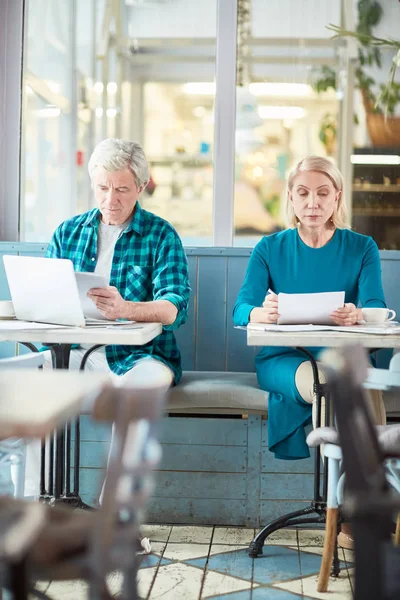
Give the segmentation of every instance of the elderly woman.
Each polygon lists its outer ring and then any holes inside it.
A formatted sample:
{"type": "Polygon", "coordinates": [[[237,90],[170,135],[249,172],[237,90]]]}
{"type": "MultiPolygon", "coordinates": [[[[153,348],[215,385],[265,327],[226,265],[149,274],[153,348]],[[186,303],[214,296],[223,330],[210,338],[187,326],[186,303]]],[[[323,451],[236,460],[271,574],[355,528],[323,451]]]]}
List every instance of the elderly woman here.
{"type": "MultiPolygon", "coordinates": [[[[331,161],[323,157],[309,156],[299,162],[289,174],[287,189],[287,208],[292,228],[265,237],[256,245],[250,259],[245,279],[233,311],[235,325],[245,326],[249,323],[276,323],[279,317],[277,293],[307,293],[345,291],[345,305],[332,313],[331,318],[337,325],[348,326],[356,324],[362,317],[358,303],[363,307],[386,307],[382,286],[380,260],[377,246],[372,238],[350,231],[346,221],[346,208],[343,196],[343,182],[341,174],[331,161]],[[266,295],[267,289],[274,292],[266,295]]],[[[296,459],[310,456],[305,442],[304,425],[310,422],[313,399],[313,377],[310,363],[300,351],[284,347],[264,347],[256,357],[256,371],[260,387],[269,392],[268,436],[270,449],[278,459],[296,459]]],[[[381,393],[372,391],[371,396],[377,422],[385,423],[385,412],[381,393]]],[[[322,349],[309,348],[316,359],[322,349]]],[[[325,375],[320,371],[321,382],[325,375]]]]}

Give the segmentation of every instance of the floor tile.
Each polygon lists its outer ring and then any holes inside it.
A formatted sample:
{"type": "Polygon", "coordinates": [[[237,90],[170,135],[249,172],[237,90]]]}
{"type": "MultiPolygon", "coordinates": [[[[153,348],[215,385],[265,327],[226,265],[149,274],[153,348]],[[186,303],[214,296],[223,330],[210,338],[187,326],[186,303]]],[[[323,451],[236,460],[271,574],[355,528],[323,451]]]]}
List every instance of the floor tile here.
{"type": "Polygon", "coordinates": [[[267,586],[269,587],[260,587],[254,590],[252,594],[252,600],[311,600],[311,599],[288,591],[275,588],[267,586]]]}
{"type": "MultiPolygon", "coordinates": [[[[201,598],[204,599],[214,596],[218,594],[223,596],[234,592],[251,589],[251,581],[246,581],[232,577],[232,576],[221,574],[214,571],[207,571],[206,577],[205,579],[201,598]]],[[[193,600],[192,596],[191,600],[193,600]]]]}
{"type": "Polygon", "coordinates": [[[266,541],[266,545],[280,545],[284,546],[288,545],[293,546],[297,546],[297,531],[294,529],[287,529],[283,528],[283,529],[278,530],[269,535],[266,541]]]}
{"type": "Polygon", "coordinates": [[[195,544],[179,543],[175,543],[169,542],[166,548],[162,557],[173,560],[186,561],[192,559],[203,557],[207,558],[209,551],[209,544],[195,544]]]}
{"type": "Polygon", "coordinates": [[[249,544],[252,540],[254,536],[254,529],[244,528],[229,528],[215,527],[213,539],[213,544],[220,544],[245,545],[249,544]]]}
{"type": "Polygon", "coordinates": [[[180,526],[173,526],[169,541],[170,542],[197,543],[201,544],[210,543],[213,531],[213,527],[180,526]]]}
{"type": "MultiPolygon", "coordinates": [[[[246,590],[244,591],[231,593],[227,594],[219,595],[208,597],[208,600],[214,600],[212,599],[219,600],[251,600],[251,590],[246,590]]],[[[204,596],[202,596],[202,600],[203,600],[204,596]]]]}
{"type": "Polygon", "coordinates": [[[169,536],[173,526],[163,525],[142,525],[140,528],[140,532],[142,537],[148,537],[151,543],[155,541],[158,542],[164,542],[168,541],[169,536]]]}
{"type": "Polygon", "coordinates": [[[221,544],[216,544],[212,543],[210,551],[210,555],[220,554],[226,552],[240,551],[244,551],[247,552],[248,547],[247,543],[246,545],[233,545],[227,544],[229,545],[221,544]]]}
{"type": "Polygon", "coordinates": [[[162,598],[164,600],[194,600],[199,597],[201,584],[203,579],[203,571],[189,566],[182,563],[176,563],[169,565],[160,567],[149,597],[150,600],[157,600],[162,598]]]}
{"type": "Polygon", "coordinates": [[[299,547],[302,546],[323,546],[324,543],[325,533],[324,529],[300,529],[299,527],[298,532],[298,543],[299,547]]]}
{"type": "Polygon", "coordinates": [[[342,549],[344,553],[345,560],[347,564],[354,564],[355,558],[354,550],[344,549],[342,549]]]}
{"type": "MultiPolygon", "coordinates": [[[[322,557],[323,551],[323,547],[309,546],[301,546],[299,550],[303,553],[304,552],[315,554],[316,554],[322,557]]],[[[344,554],[343,549],[339,547],[338,550],[339,561],[345,562],[345,558],[344,554]]],[[[292,548],[295,549],[295,547],[292,548]]]]}
{"type": "MultiPolygon", "coordinates": [[[[252,560],[248,555],[245,548],[236,551],[233,546],[228,546],[229,550],[226,552],[215,554],[209,557],[207,569],[208,572],[213,571],[246,580],[251,583],[252,577],[252,560]]],[[[200,566],[204,563],[197,559],[189,562],[193,566],[200,566]]]]}
{"type": "Polygon", "coordinates": [[[155,576],[157,572],[157,567],[151,567],[153,568],[140,569],[138,572],[138,592],[141,599],[146,599],[149,593],[150,588],[153,583],[155,576]]]}
{"type": "Polygon", "coordinates": [[[328,589],[328,593],[321,593],[317,592],[317,588],[318,576],[312,576],[301,579],[284,583],[280,583],[273,585],[275,587],[296,593],[300,595],[303,593],[305,597],[317,600],[352,600],[352,593],[349,578],[346,571],[343,571],[338,578],[330,578],[328,589]]]}
{"type": "Polygon", "coordinates": [[[59,600],[87,600],[87,586],[85,582],[78,580],[73,581],[62,581],[52,582],[46,593],[52,598],[59,600]]]}
{"type": "Polygon", "coordinates": [[[262,584],[272,584],[279,581],[284,581],[301,577],[299,557],[297,550],[292,550],[288,547],[276,546],[264,546],[263,555],[254,560],[254,566],[253,581],[262,584]]]}

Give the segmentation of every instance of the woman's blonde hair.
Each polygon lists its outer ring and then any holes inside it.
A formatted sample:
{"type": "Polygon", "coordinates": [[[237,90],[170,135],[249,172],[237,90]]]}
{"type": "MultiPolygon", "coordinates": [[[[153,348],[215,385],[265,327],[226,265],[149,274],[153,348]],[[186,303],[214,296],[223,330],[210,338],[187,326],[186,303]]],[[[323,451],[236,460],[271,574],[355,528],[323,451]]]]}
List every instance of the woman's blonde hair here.
{"type": "Polygon", "coordinates": [[[322,173],[328,177],[337,191],[341,192],[337,204],[337,208],[332,215],[331,219],[336,228],[348,228],[347,209],[344,197],[343,188],[343,179],[339,170],[332,161],[324,157],[310,155],[306,157],[298,162],[289,174],[287,184],[287,216],[290,227],[296,227],[299,221],[294,212],[293,205],[289,197],[289,192],[292,192],[295,180],[300,173],[312,171],[322,173]]]}

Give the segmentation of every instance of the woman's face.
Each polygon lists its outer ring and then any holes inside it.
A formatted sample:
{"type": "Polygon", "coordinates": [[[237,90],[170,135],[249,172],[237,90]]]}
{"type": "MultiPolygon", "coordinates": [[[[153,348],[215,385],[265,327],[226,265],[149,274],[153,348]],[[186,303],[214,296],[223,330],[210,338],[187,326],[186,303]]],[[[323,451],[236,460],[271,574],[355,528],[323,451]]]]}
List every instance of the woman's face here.
{"type": "Polygon", "coordinates": [[[341,192],[337,191],[328,176],[322,173],[314,171],[302,172],[295,178],[293,187],[289,194],[289,198],[293,205],[294,212],[301,224],[309,228],[320,228],[329,223],[333,213],[337,210],[338,202],[341,192]]]}

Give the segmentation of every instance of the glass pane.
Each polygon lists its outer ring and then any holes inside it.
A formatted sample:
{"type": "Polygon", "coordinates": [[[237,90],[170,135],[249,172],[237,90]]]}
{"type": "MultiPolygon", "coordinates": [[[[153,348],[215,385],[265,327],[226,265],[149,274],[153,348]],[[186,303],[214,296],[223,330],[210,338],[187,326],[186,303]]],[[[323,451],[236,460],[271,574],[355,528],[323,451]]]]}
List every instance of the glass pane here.
{"type": "Polygon", "coordinates": [[[141,7],[139,2],[130,2],[129,21],[131,88],[125,93],[124,119],[128,109],[131,116],[129,125],[132,139],[142,142],[150,164],[151,182],[141,200],[145,208],[165,218],[174,225],[186,245],[210,245],[212,233],[213,174],[212,151],[214,133],[215,61],[216,13],[217,0],[206,0],[200,3],[195,0],[181,2],[149,4],[141,7]]]}
{"type": "Polygon", "coordinates": [[[45,0],[30,0],[27,7],[27,38],[24,54],[24,84],[23,89],[21,191],[21,216],[20,221],[21,239],[28,241],[48,241],[54,229],[59,223],[77,212],[76,198],[72,175],[75,159],[72,140],[73,131],[72,88],[72,55],[71,34],[72,20],[71,3],[60,0],[49,2],[45,0]]]}
{"type": "Polygon", "coordinates": [[[331,34],[325,27],[330,23],[340,23],[340,2],[274,0],[266,3],[261,0],[239,3],[237,58],[237,99],[234,209],[235,245],[252,246],[264,235],[286,227],[285,212],[285,184],[287,173],[296,162],[308,154],[315,154],[336,157],[337,147],[335,136],[330,134],[336,129],[338,100],[334,90],[319,94],[311,86],[321,65],[326,64],[330,70],[336,70],[337,60],[334,45],[330,38],[331,34]]]}
{"type": "Polygon", "coordinates": [[[51,106],[27,86],[24,105],[24,148],[22,170],[23,175],[22,214],[21,224],[22,232],[22,239],[26,241],[48,241],[52,232],[59,223],[73,214],[71,207],[71,190],[69,174],[69,167],[64,144],[69,128],[69,117],[63,114],[59,108],[51,106]]]}

